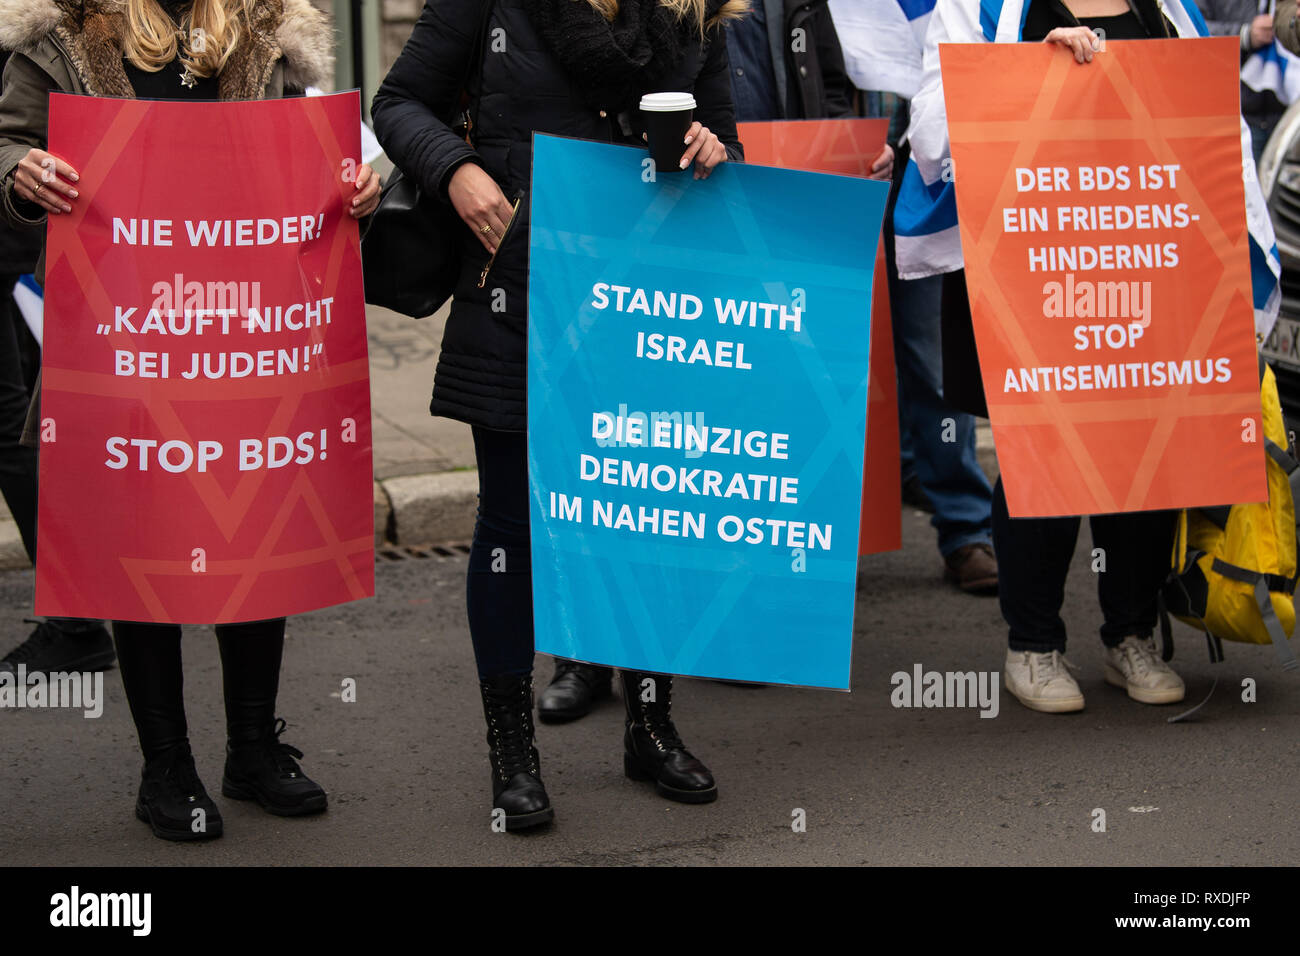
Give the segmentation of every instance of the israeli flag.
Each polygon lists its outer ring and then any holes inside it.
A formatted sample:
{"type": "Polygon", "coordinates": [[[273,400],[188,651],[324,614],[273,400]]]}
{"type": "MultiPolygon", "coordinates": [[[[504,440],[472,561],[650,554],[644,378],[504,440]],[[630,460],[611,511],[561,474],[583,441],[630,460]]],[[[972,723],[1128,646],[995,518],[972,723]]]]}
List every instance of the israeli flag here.
{"type": "MultiPolygon", "coordinates": [[[[894,215],[897,269],[902,279],[913,279],[955,271],[963,267],[938,50],[939,43],[1020,42],[1029,0],[938,0],[931,14],[924,50],[921,85],[911,104],[911,121],[907,134],[912,150],[902,181],[894,215]]],[[[1277,318],[1280,302],[1280,261],[1266,202],[1258,182],[1248,126],[1240,120],[1247,223],[1249,233],[1256,332],[1267,339],[1277,318]]],[[[1169,0],[1160,4],[1180,37],[1205,37],[1209,33],[1194,0],[1169,0]]]]}
{"type": "Polygon", "coordinates": [[[20,312],[37,343],[43,347],[43,291],[37,283],[32,275],[23,275],[18,281],[13,290],[13,298],[20,312]]]}
{"type": "Polygon", "coordinates": [[[828,6],[842,47],[847,72],[858,90],[887,91],[910,99],[919,88],[925,35],[936,0],[829,0],[828,6]]]}
{"type": "MultiPolygon", "coordinates": [[[[1242,66],[1241,75],[1242,82],[1251,89],[1260,92],[1273,92],[1283,104],[1289,106],[1300,97],[1300,59],[1284,48],[1275,39],[1271,44],[1252,53],[1242,66]]],[[[1260,4],[1260,14],[1271,14],[1275,12],[1275,0],[1264,0],[1260,4]]]]}

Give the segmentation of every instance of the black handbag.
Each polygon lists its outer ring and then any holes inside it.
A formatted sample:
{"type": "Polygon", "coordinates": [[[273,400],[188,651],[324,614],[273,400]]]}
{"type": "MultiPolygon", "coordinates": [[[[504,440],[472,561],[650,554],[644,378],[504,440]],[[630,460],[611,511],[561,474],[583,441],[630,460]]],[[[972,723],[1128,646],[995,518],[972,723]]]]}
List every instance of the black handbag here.
{"type": "Polygon", "coordinates": [[[426,197],[416,182],[395,169],[383,190],[380,202],[361,241],[365,301],[418,319],[436,313],[454,292],[461,269],[461,244],[466,226],[449,203],[426,197]]]}
{"type": "MultiPolygon", "coordinates": [[[[461,271],[462,250],[467,228],[451,204],[426,194],[417,182],[396,168],[384,187],[378,207],[371,216],[361,244],[365,301],[418,319],[437,312],[453,294],[461,271]]],[[[473,48],[478,53],[470,57],[461,89],[467,88],[471,71],[480,60],[493,3],[486,2],[473,48]]],[[[469,109],[461,109],[459,121],[448,125],[469,140],[473,125],[469,109]]]]}

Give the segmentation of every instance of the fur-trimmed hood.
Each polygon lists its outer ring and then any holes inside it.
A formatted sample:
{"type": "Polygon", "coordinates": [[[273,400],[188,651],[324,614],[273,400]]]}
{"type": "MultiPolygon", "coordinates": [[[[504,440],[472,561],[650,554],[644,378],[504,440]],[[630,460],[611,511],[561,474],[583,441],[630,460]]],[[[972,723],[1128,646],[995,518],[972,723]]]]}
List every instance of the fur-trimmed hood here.
{"type": "MultiPolygon", "coordinates": [[[[45,41],[53,37],[91,95],[134,96],[121,64],[125,5],[123,0],[0,0],[0,48],[25,53],[33,52],[45,41]]],[[[307,0],[255,0],[250,17],[254,35],[251,42],[245,37],[228,60],[219,80],[221,100],[261,98],[277,61],[283,61],[285,86],[303,90],[309,86],[329,87],[333,70],[333,33],[327,18],[307,0]]]]}

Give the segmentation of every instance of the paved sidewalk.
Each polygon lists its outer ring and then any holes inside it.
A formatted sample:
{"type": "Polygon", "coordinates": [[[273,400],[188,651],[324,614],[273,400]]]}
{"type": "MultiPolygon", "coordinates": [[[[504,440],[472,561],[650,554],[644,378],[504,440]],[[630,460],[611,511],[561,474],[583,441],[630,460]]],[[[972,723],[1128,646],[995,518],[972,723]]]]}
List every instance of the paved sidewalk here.
{"type": "MultiPolygon", "coordinates": [[[[1206,709],[1190,722],[1165,723],[1176,708],[1142,706],[1105,682],[1089,527],[1081,529],[1063,612],[1088,709],[1068,716],[1033,713],[1002,692],[996,719],[983,719],[971,707],[894,707],[895,673],[1001,671],[1007,635],[995,599],[969,597],[943,585],[927,515],[903,512],[903,549],[865,561],[856,600],[851,694],[787,687],[747,688],[683,678],[674,689],[674,713],[690,748],[717,774],[720,798],[708,806],[675,805],[622,775],[622,703],[607,699],[584,721],[537,727],[542,771],[557,814],[554,825],[522,835],[492,832],[484,727],[465,609],[465,554],[377,563],[377,596],[290,619],[277,710],[290,723],[284,739],[304,751],[303,768],[329,792],[330,810],[317,818],[281,819],[218,793],[225,740],[218,650],[210,628],[190,628],[183,642],[188,723],[199,772],[225,818],[225,836],[208,844],[176,844],[158,840],[131,814],[141,773],[135,733],[116,667],[104,675],[102,717],[86,720],[78,709],[0,710],[0,858],[6,866],[267,865],[838,865],[1152,866],[1293,865],[1300,856],[1300,829],[1294,827],[1299,710],[1294,684],[1267,647],[1231,646],[1222,664],[1212,665],[1194,630],[1180,626],[1176,666],[1187,681],[1189,702],[1203,699],[1216,675],[1220,685],[1206,709]],[[1241,701],[1241,681],[1257,681],[1257,702],[1241,701]],[[342,679],[355,680],[356,701],[342,701],[342,679]],[[806,832],[791,828],[795,808],[806,812],[806,832]],[[1094,830],[1098,809],[1105,811],[1105,833],[1094,830]]],[[[31,571],[0,573],[0,610],[16,620],[31,597],[31,571]]],[[[1204,889],[1243,889],[1254,877],[1207,875],[1204,889]]],[[[38,914],[11,904],[4,939],[38,914]]],[[[1063,900],[1069,927],[1094,899],[1063,900]]],[[[536,680],[544,687],[552,666],[540,656],[536,680]]],[[[889,920],[891,898],[882,894],[878,916],[889,920]]],[[[1146,869],[1121,878],[1139,885],[1146,869]]],[[[44,952],[14,944],[14,954],[44,952]]]]}
{"type": "MultiPolygon", "coordinates": [[[[470,540],[476,505],[477,481],[471,431],[465,424],[429,415],[428,406],[447,310],[418,321],[372,305],[366,310],[370,354],[377,545],[419,546],[470,540]]],[[[0,570],[29,567],[16,526],[0,499],[0,570]]],[[[981,462],[990,474],[995,471],[991,433],[986,422],[977,431],[981,462]]]]}

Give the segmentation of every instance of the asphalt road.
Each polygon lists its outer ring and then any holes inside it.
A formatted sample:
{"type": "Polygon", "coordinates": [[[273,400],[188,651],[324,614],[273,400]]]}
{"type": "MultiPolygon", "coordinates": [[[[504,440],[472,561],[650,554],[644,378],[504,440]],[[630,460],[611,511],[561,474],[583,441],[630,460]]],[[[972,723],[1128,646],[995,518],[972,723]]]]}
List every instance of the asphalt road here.
{"type": "MultiPolygon", "coordinates": [[[[285,739],[307,752],[303,767],[331,793],[328,814],[304,820],[284,820],[218,796],[223,744],[219,667],[211,631],[186,632],[185,651],[191,737],[201,773],[225,817],[225,837],[206,844],[174,845],[156,839],[131,814],[141,765],[117,671],[107,673],[105,713],[97,720],[66,711],[0,710],[0,861],[7,865],[54,864],[403,864],[1104,864],[1137,865],[1295,864],[1300,857],[1300,833],[1295,826],[1300,678],[1282,674],[1269,649],[1230,644],[1226,663],[1212,667],[1197,634],[1180,626],[1177,664],[1197,700],[1219,673],[1219,690],[1197,720],[1168,725],[1173,709],[1144,707],[1103,683],[1095,588],[1082,534],[1065,613],[1088,709],[1077,715],[1032,714],[1003,692],[997,718],[982,720],[974,709],[895,709],[890,674],[913,669],[1002,671],[1006,635],[994,600],[961,595],[941,585],[937,553],[924,515],[904,514],[904,551],[865,560],[859,579],[852,693],[679,681],[677,722],[690,747],[715,770],[722,796],[711,806],[674,805],[621,775],[621,705],[611,702],[580,723],[539,729],[543,773],[558,815],[554,826],[526,835],[492,833],[484,730],[464,615],[464,556],[379,563],[377,599],[295,618],[290,624],[279,711],[291,724],[285,739]],[[356,679],[357,702],[341,702],[341,681],[356,679]],[[1241,680],[1257,681],[1257,702],[1241,701],[1241,680]],[[791,829],[794,810],[805,810],[806,832],[791,829]],[[1092,829],[1097,807],[1106,812],[1106,832],[1092,829]]],[[[31,595],[31,571],[0,574],[0,606],[11,635],[19,635],[31,595]]]]}

